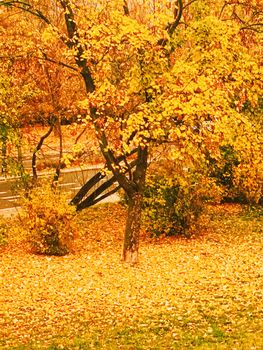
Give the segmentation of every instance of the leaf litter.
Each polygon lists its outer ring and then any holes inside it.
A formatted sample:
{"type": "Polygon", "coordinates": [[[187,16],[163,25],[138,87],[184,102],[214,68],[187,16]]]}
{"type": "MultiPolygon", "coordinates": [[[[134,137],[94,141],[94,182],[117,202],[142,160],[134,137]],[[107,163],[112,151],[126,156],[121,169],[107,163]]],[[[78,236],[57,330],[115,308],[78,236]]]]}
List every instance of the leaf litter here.
{"type": "Polygon", "coordinates": [[[176,344],[181,348],[191,348],[197,341],[221,343],[222,348],[228,348],[230,339],[234,338],[233,345],[246,348],[260,349],[262,344],[262,248],[261,233],[262,220],[253,217],[250,221],[242,219],[242,213],[237,206],[219,207],[211,207],[204,221],[202,233],[190,239],[168,237],[164,238],[149,239],[145,233],[141,237],[140,262],[137,266],[131,267],[120,261],[120,255],[125,219],[125,209],[116,203],[88,210],[82,213],[79,218],[81,229],[74,253],[63,257],[50,257],[33,255],[12,242],[1,253],[0,269],[1,273],[0,296],[0,349],[8,349],[20,345],[39,344],[39,348],[46,348],[55,342],[63,348],[72,348],[67,343],[78,337],[85,339],[99,332],[105,343],[100,343],[100,348],[110,348],[111,337],[115,338],[116,348],[122,348],[116,339],[123,336],[120,330],[129,330],[125,336],[131,349],[144,348],[153,348],[154,339],[161,335],[161,348],[176,348],[176,344]],[[136,345],[136,334],[147,334],[140,345],[136,345]],[[251,335],[252,339],[246,344],[246,340],[251,335]]]}

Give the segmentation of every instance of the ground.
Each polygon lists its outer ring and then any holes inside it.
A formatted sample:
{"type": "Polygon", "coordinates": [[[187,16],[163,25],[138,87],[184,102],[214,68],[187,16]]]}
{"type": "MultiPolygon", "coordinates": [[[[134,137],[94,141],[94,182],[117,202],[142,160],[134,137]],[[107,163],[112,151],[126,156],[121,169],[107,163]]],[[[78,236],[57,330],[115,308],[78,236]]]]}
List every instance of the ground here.
{"type": "Polygon", "coordinates": [[[262,217],[259,212],[249,212],[236,205],[212,206],[203,218],[201,233],[190,239],[178,238],[149,239],[144,233],[141,241],[140,254],[140,263],[132,268],[121,261],[120,256],[125,218],[125,209],[118,204],[109,204],[84,211],[79,217],[80,227],[80,234],[77,240],[74,253],[64,257],[50,257],[33,255],[21,244],[11,243],[2,249],[0,259],[1,282],[0,287],[0,349],[186,349],[263,349],[262,322],[262,250],[262,217]]]}

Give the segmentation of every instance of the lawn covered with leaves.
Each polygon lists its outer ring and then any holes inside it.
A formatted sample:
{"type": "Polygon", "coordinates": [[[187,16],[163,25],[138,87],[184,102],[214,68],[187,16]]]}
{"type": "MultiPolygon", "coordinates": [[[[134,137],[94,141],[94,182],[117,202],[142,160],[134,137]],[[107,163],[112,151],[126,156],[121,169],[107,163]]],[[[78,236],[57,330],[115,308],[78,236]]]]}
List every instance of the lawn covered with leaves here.
{"type": "Polygon", "coordinates": [[[37,256],[26,251],[22,245],[12,244],[2,249],[0,264],[1,274],[0,297],[0,349],[186,349],[263,349],[262,322],[262,248],[262,217],[259,212],[245,212],[238,206],[230,205],[210,207],[208,212],[203,218],[203,227],[200,234],[190,239],[178,238],[169,238],[149,239],[145,234],[141,241],[140,262],[137,266],[131,267],[120,261],[120,256],[125,218],[125,210],[120,205],[110,204],[87,210],[80,215],[81,231],[76,243],[75,253],[62,257],[37,256]]]}

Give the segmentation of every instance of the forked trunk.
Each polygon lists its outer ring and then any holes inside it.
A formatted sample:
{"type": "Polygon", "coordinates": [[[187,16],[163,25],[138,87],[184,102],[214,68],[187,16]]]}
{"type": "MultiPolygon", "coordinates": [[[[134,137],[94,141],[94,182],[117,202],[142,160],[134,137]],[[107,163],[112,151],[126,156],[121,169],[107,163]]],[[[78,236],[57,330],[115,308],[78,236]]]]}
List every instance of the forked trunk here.
{"type": "Polygon", "coordinates": [[[139,239],[140,231],[141,220],[142,202],[142,194],[136,191],[128,200],[128,214],[126,224],[124,240],[123,251],[123,255],[122,257],[124,261],[133,265],[138,262],[139,239]]]}

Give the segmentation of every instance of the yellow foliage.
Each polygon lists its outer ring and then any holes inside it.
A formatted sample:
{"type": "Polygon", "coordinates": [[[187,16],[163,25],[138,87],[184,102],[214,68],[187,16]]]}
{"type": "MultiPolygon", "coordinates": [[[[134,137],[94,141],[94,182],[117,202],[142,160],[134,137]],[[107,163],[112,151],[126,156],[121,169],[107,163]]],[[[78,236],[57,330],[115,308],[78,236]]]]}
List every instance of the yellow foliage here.
{"type": "Polygon", "coordinates": [[[46,27],[42,33],[42,39],[45,44],[52,44],[57,41],[57,36],[54,31],[54,29],[50,26],[46,27]]]}
{"type": "Polygon", "coordinates": [[[47,183],[43,185],[39,185],[23,196],[21,202],[22,211],[20,217],[26,239],[30,244],[35,253],[51,255],[64,255],[70,252],[72,248],[73,241],[76,235],[76,225],[74,221],[75,209],[73,206],[69,206],[67,196],[59,192],[58,189],[51,188],[47,183]]]}

